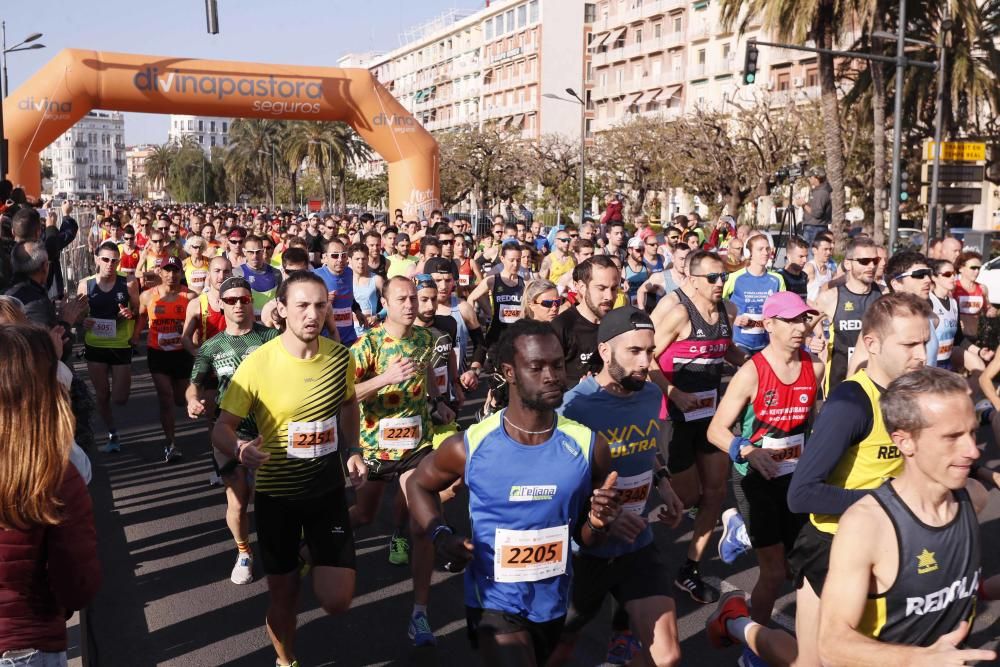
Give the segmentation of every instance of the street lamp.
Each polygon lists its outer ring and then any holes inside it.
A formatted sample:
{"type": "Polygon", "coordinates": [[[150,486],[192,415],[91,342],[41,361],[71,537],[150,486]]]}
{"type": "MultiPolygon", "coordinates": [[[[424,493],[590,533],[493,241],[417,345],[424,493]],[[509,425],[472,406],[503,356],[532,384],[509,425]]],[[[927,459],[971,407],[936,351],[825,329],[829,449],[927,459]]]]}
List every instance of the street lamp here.
{"type": "Polygon", "coordinates": [[[257,153],[264,155],[270,155],[272,159],[271,164],[272,168],[271,173],[271,205],[272,211],[275,207],[275,158],[273,149],[270,151],[258,150],[257,153]]]}
{"type": "Polygon", "coordinates": [[[585,214],[585,151],[586,129],[586,104],[582,98],[575,92],[573,88],[566,88],[565,91],[572,99],[568,99],[552,93],[544,93],[543,97],[560,101],[581,104],[581,119],[579,181],[579,209],[580,215],[578,223],[582,225],[585,214]]]}
{"type": "MultiPolygon", "coordinates": [[[[6,43],[5,21],[0,21],[0,57],[2,57],[2,88],[3,98],[7,98],[8,92],[7,53],[45,48],[44,44],[35,44],[25,45],[35,41],[42,37],[42,33],[34,33],[8,49],[6,43]]],[[[2,103],[0,106],[0,179],[6,178],[8,161],[8,145],[4,130],[2,103]]]]}

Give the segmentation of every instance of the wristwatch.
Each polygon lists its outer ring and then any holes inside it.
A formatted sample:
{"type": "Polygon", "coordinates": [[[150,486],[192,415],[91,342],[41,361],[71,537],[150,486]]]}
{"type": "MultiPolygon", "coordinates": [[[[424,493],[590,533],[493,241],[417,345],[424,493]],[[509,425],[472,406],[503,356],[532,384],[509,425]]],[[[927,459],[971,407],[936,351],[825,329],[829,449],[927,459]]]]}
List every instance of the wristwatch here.
{"type": "Polygon", "coordinates": [[[653,477],[654,485],[658,485],[663,479],[669,480],[671,479],[671,475],[666,467],[661,467],[654,472],[653,477]]]}

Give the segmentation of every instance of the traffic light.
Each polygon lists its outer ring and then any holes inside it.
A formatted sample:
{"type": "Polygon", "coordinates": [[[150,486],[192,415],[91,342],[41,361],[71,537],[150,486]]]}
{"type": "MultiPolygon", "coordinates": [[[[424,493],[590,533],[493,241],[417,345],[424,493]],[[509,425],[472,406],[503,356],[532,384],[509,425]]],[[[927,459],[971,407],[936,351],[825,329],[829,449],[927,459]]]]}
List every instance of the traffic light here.
{"type": "Polygon", "coordinates": [[[743,80],[744,84],[753,84],[756,79],[757,68],[759,52],[755,40],[748,40],[746,50],[743,74],[743,80]]]}
{"type": "Polygon", "coordinates": [[[904,164],[900,164],[900,182],[899,197],[901,202],[907,202],[914,197],[916,191],[919,186],[909,168],[904,164]]]}

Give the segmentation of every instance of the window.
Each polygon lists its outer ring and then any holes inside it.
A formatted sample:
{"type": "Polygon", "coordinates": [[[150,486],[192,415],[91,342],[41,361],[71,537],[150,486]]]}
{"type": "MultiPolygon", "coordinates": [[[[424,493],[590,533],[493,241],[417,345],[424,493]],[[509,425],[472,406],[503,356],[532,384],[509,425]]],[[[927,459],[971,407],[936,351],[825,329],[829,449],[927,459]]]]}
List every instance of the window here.
{"type": "Polygon", "coordinates": [[[517,15],[517,28],[520,29],[526,26],[527,18],[527,5],[521,5],[516,9],[517,15]]]}
{"type": "Polygon", "coordinates": [[[539,0],[531,0],[529,3],[529,22],[534,23],[538,22],[539,18],[539,0]]]}
{"type": "Polygon", "coordinates": [[[790,72],[786,71],[777,73],[777,89],[779,92],[786,91],[790,90],[790,72]]]}
{"type": "Polygon", "coordinates": [[[729,43],[725,43],[722,47],[722,57],[724,61],[729,61],[731,57],[731,47],[729,43]]]}
{"type": "Polygon", "coordinates": [[[704,65],[706,61],[706,49],[699,49],[697,53],[697,61],[699,65],[704,65]]]}
{"type": "Polygon", "coordinates": [[[222,131],[223,133],[227,133],[228,131],[228,123],[226,122],[222,122],[222,131]]]}
{"type": "Polygon", "coordinates": [[[222,138],[222,142],[223,146],[226,146],[228,143],[228,138],[227,136],[223,136],[222,138]]]}
{"type": "MultiPolygon", "coordinates": [[[[584,6],[585,13],[585,17],[584,19],[585,23],[593,23],[596,19],[596,3],[586,3],[584,6]]],[[[535,10],[537,13],[537,3],[531,3],[535,5],[535,10]]],[[[538,17],[534,17],[530,20],[534,21],[538,17]]]]}
{"type": "Polygon", "coordinates": [[[654,34],[654,38],[659,39],[662,34],[662,23],[657,23],[653,25],[654,34]]]}
{"type": "Polygon", "coordinates": [[[487,20],[484,25],[485,35],[485,40],[491,40],[493,37],[493,20],[487,20]]]}
{"type": "Polygon", "coordinates": [[[588,61],[586,64],[586,81],[591,82],[593,79],[593,75],[592,62],[588,61]]]}
{"type": "Polygon", "coordinates": [[[643,30],[639,29],[635,31],[635,43],[637,44],[641,44],[642,42],[642,31],[643,30]]]}
{"type": "Polygon", "coordinates": [[[210,138],[210,144],[213,148],[216,144],[216,139],[215,135],[211,135],[210,138]]]}
{"type": "Polygon", "coordinates": [[[198,122],[198,131],[203,133],[204,129],[204,121],[200,120],[198,122]]]}
{"type": "Polygon", "coordinates": [[[513,32],[515,29],[515,13],[513,9],[506,12],[506,32],[513,32]]]}
{"type": "Polygon", "coordinates": [[[187,130],[189,131],[193,131],[193,120],[190,120],[190,118],[187,122],[187,130]]]}
{"type": "Polygon", "coordinates": [[[641,63],[636,63],[633,68],[633,81],[639,81],[643,77],[644,73],[644,65],[641,63]]]}
{"type": "Polygon", "coordinates": [[[682,15],[677,15],[673,17],[673,32],[678,33],[682,32],[682,15]]]}
{"type": "Polygon", "coordinates": [[[807,69],[805,77],[805,85],[810,88],[819,86],[818,70],[815,68],[807,69]]]}
{"type": "Polygon", "coordinates": [[[214,121],[210,121],[210,131],[213,133],[217,132],[216,131],[216,122],[214,121]]]}
{"type": "Polygon", "coordinates": [[[624,75],[625,73],[624,68],[620,68],[615,71],[615,75],[616,83],[619,87],[623,84],[624,80],[624,75]]]}
{"type": "Polygon", "coordinates": [[[662,60],[658,57],[651,61],[651,75],[653,79],[658,81],[661,74],[662,66],[662,60]]]}

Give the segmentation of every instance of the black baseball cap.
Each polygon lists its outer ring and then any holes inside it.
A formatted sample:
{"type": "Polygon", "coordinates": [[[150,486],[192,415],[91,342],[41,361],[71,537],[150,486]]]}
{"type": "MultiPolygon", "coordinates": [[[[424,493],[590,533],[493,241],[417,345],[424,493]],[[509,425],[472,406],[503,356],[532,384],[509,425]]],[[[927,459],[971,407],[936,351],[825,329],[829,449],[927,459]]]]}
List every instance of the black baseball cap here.
{"type": "Polygon", "coordinates": [[[243,277],[239,276],[230,276],[224,280],[219,289],[219,293],[220,295],[231,289],[237,289],[241,288],[250,291],[251,289],[250,283],[243,277]]]}
{"type": "Polygon", "coordinates": [[[598,343],[606,342],[622,334],[637,330],[654,330],[654,326],[649,315],[633,306],[623,306],[612,310],[603,317],[599,325],[598,334],[598,343]]]}
{"type": "Polygon", "coordinates": [[[428,274],[441,273],[453,273],[453,262],[449,259],[441,257],[434,257],[425,261],[424,268],[424,272],[428,274]]]}

